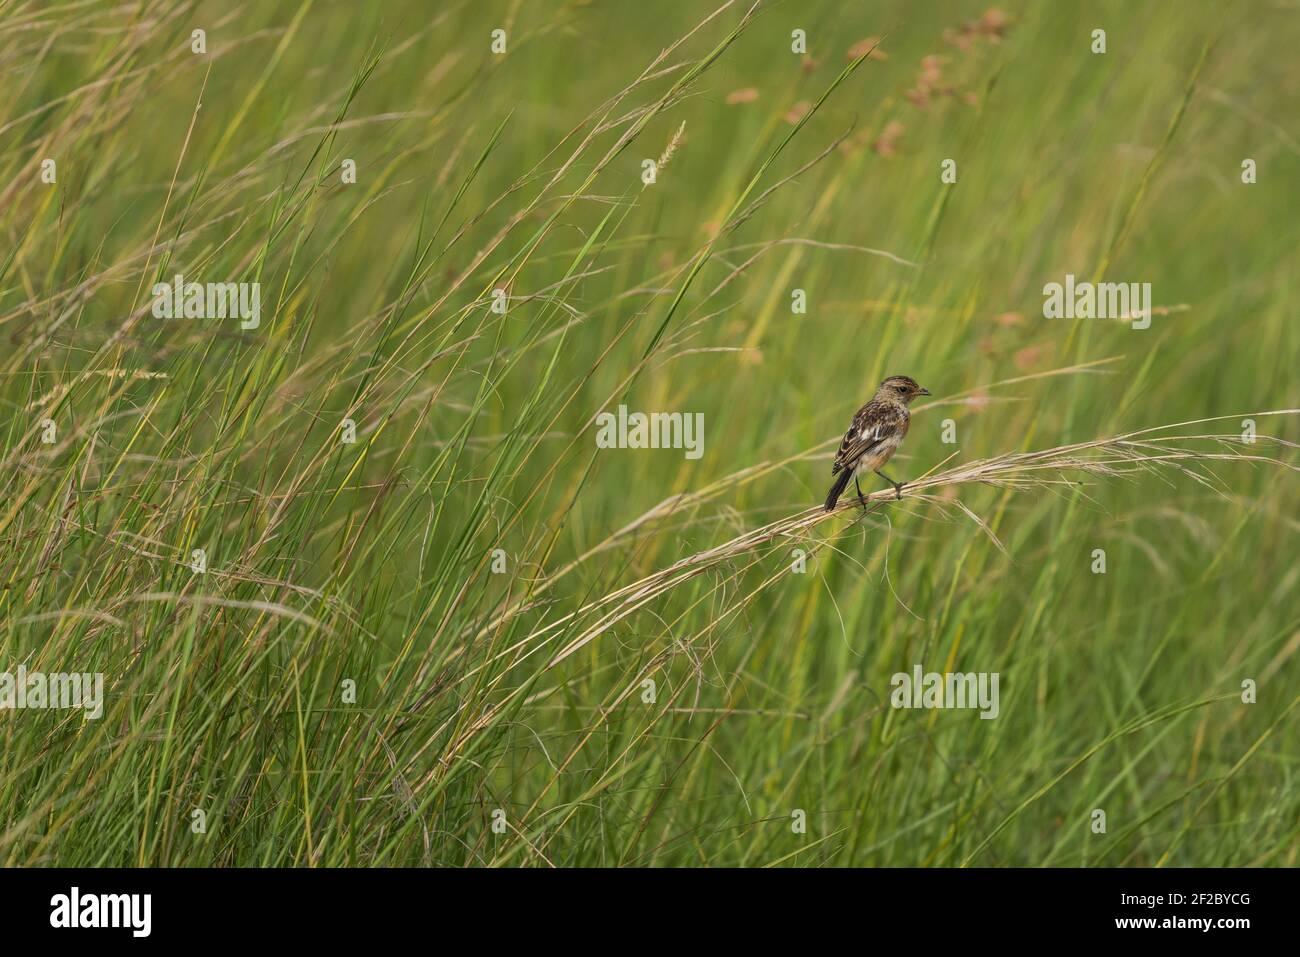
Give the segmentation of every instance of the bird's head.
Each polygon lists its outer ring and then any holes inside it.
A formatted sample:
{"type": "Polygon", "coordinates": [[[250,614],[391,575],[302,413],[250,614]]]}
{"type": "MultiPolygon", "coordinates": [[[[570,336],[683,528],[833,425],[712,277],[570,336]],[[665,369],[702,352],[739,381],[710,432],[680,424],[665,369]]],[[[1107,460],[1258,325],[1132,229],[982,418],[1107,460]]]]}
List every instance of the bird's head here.
{"type": "Polygon", "coordinates": [[[876,394],[878,398],[885,399],[906,405],[918,396],[928,396],[932,393],[927,389],[923,388],[911,377],[903,375],[895,375],[882,380],[876,394]]]}

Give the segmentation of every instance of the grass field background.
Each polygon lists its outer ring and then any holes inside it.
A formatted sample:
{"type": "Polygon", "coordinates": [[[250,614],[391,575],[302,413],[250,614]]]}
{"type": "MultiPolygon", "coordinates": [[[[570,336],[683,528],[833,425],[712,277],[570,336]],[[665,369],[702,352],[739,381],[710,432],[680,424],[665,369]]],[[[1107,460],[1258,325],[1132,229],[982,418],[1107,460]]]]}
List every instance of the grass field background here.
{"type": "Polygon", "coordinates": [[[1285,3],[842,3],[36,2],[0,0],[0,483],[0,668],[104,673],[104,716],[18,709],[0,714],[0,861],[13,865],[1296,865],[1300,816],[1297,686],[1300,627],[1296,416],[1298,389],[1299,10],[1285,3]],[[899,500],[822,515],[832,453],[854,411],[893,372],[929,387],[890,475],[928,481],[899,500]],[[1065,278],[1152,283],[1153,324],[1043,318],[1043,286],[1065,278]],[[914,667],[1000,675],[1000,714],[890,708],[890,678],[914,667]],[[704,414],[704,452],[596,448],[594,416],[617,408],[704,414]],[[261,321],[154,318],[150,288],[180,272],[189,281],[261,283],[261,321]],[[1010,462],[1002,457],[1168,426],[1180,453],[1138,441],[1010,462]]]}

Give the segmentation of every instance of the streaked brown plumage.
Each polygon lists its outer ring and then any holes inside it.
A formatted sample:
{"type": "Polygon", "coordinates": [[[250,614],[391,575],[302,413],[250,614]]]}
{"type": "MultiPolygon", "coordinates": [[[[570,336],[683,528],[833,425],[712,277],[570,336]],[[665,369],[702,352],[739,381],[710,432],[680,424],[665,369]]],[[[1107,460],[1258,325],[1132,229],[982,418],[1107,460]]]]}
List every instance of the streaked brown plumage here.
{"type": "MultiPolygon", "coordinates": [[[[825,511],[832,510],[849,482],[863,469],[875,472],[895,486],[896,496],[900,497],[904,483],[895,482],[879,471],[891,458],[906,435],[910,424],[908,405],[915,397],[932,394],[907,376],[890,376],[881,383],[872,399],[858,410],[841,444],[832,467],[832,475],[838,475],[825,503],[825,511]]],[[[858,486],[859,498],[863,494],[858,486]]]]}

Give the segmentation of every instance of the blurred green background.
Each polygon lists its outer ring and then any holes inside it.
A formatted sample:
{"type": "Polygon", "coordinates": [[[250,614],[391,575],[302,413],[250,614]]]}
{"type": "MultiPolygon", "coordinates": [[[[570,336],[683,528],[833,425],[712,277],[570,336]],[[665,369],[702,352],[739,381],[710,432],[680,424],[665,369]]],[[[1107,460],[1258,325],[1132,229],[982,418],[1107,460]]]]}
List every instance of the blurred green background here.
{"type": "MultiPolygon", "coordinates": [[[[0,536],[0,667],[105,673],[105,717],[21,710],[0,715],[0,862],[65,865],[1287,865],[1298,859],[1296,472],[1273,463],[1209,461],[1024,489],[966,482],[754,542],[736,538],[821,503],[838,437],[884,375],[908,373],[932,390],[889,474],[904,480],[981,459],[1221,416],[1183,433],[1239,435],[1249,414],[1297,408],[1298,12],[1283,3],[772,3],[0,2],[0,381],[4,433],[0,536]],[[1153,325],[1043,318],[1043,286],[1069,275],[1152,285],[1153,325]],[[1000,674],[1000,716],[889,708],[890,676],[913,668],[1000,674]],[[153,318],[149,287],[178,273],[193,281],[261,282],[262,324],[153,318]],[[705,451],[596,449],[593,417],[622,403],[632,410],[703,413],[705,451]]],[[[1296,441],[1294,416],[1254,417],[1261,435],[1296,441]]]]}

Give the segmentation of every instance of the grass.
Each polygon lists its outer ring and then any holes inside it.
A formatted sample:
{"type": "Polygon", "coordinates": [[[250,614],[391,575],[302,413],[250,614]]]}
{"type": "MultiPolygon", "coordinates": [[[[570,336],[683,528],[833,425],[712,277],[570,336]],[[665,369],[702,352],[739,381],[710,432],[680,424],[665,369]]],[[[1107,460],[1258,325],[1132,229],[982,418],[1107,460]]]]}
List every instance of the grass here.
{"type": "Polygon", "coordinates": [[[1283,9],[1161,2],[1052,8],[1010,1],[999,16],[978,3],[632,5],[607,3],[0,2],[0,401],[0,669],[104,674],[104,713],[14,709],[0,715],[0,862],[11,865],[1296,866],[1298,851],[1297,383],[1295,19],[1283,9]],[[909,373],[933,391],[889,473],[910,483],[822,513],[832,452],[853,412],[889,373],[909,373]],[[1065,277],[1151,283],[1156,307],[1149,330],[1121,320],[1043,318],[1043,286],[1065,277]],[[890,707],[891,676],[914,667],[1000,675],[1000,715],[890,707]],[[704,452],[597,448],[595,416],[616,408],[704,414],[704,452]],[[151,288],[180,272],[190,281],[261,283],[261,321],[154,318],[151,288]],[[807,31],[809,56],[790,52],[794,28],[807,31]]]}

